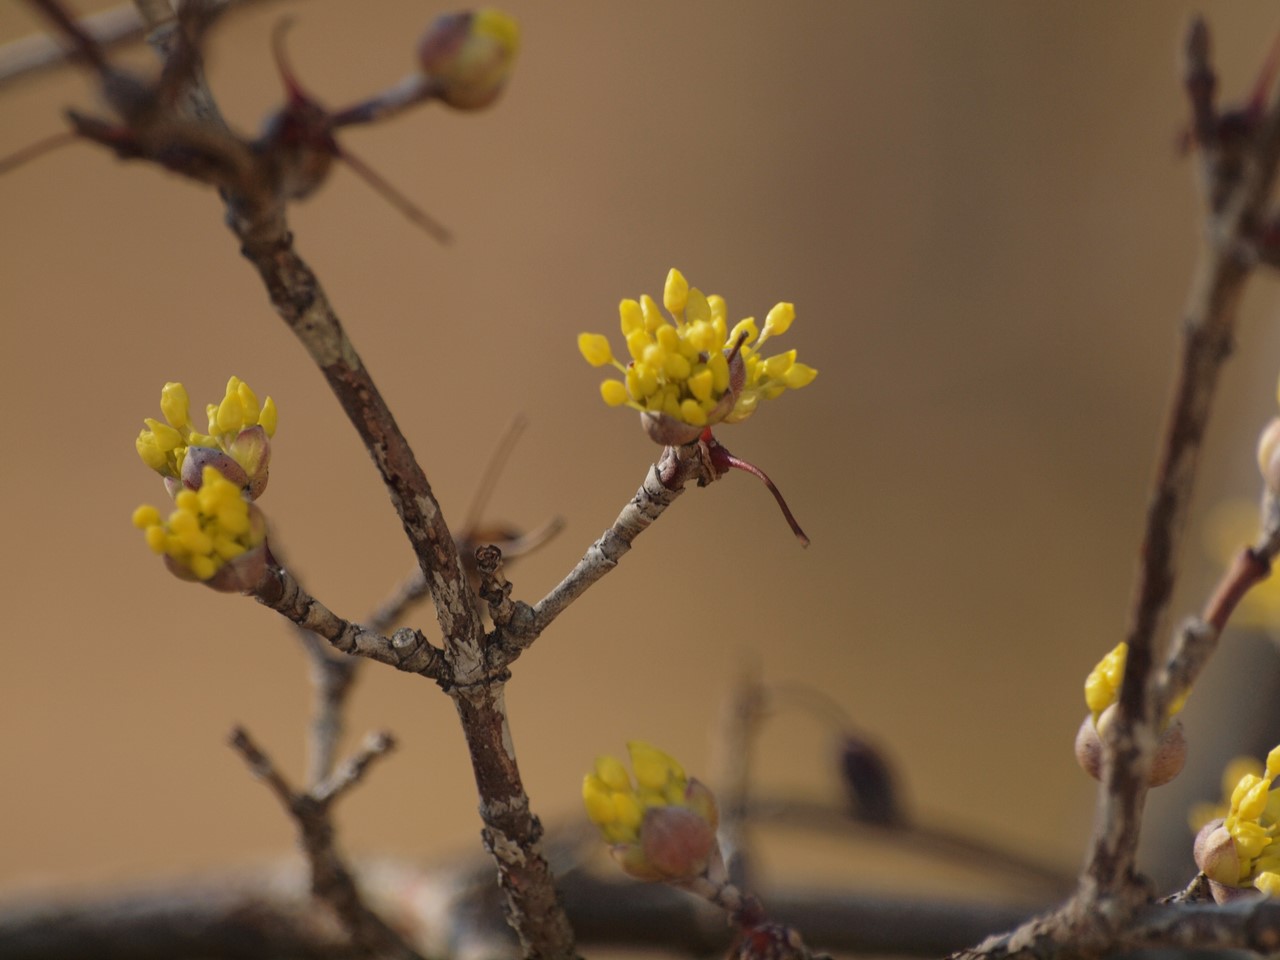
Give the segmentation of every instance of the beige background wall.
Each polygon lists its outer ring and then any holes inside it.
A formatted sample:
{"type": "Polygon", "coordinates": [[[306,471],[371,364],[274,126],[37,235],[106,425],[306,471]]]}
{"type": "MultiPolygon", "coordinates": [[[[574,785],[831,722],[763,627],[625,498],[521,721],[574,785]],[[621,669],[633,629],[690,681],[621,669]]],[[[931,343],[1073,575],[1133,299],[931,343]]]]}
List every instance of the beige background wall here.
{"type": "MultiPolygon", "coordinates": [[[[508,96],[482,116],[429,108],[345,141],[457,233],[451,248],[435,246],[344,170],[292,216],[300,252],[314,264],[453,517],[460,519],[486,455],[513,413],[532,420],[489,513],[528,527],[559,512],[568,531],[513,572],[518,596],[534,600],[556,582],[631,495],[656,452],[627,415],[604,408],[573,342],[579,330],[615,331],[617,299],[659,290],[672,264],[742,317],[793,299],[800,315],[787,340],[822,376],[721,437],[732,450],[771,471],[814,540],[808,552],[795,545],[764,490],[743,474],[685,496],[627,559],[517,665],[509,694],[515,737],[536,810],[549,820],[578,816],[580,776],[595,754],[642,735],[704,770],[721,701],[740,664],[756,657],[767,678],[818,685],[898,757],[917,812],[1074,868],[1091,823],[1094,791],[1069,754],[1086,670],[1121,637],[1151,462],[1199,220],[1191,166],[1174,148],[1184,117],[1176,57],[1190,3],[1078,3],[544,3],[510,0],[525,44],[508,96]]],[[[300,650],[267,610],[168,578],[127,521],[134,505],[162,494],[130,448],[165,379],[183,379],[201,404],[234,372],[277,400],[281,415],[267,509],[275,535],[321,599],[355,619],[408,570],[411,558],[370,463],[223,228],[216,197],[181,180],[75,145],[0,179],[0,451],[5,545],[0,583],[0,888],[121,881],[269,858],[290,849],[291,828],[222,742],[231,723],[244,723],[296,774],[309,695],[300,650]]],[[[449,701],[423,681],[369,668],[354,699],[353,729],[387,726],[404,746],[341,811],[345,843],[353,851],[437,855],[475,846],[479,826],[464,752],[449,701]]],[[[280,96],[267,49],[271,22],[285,11],[298,19],[288,42],[299,73],[322,99],[344,103],[399,78],[433,6],[394,0],[368,5],[314,0],[273,5],[229,18],[210,49],[211,81],[230,119],[250,130],[280,96]]],[[[1199,516],[1214,498],[1252,491],[1252,436],[1275,406],[1277,283],[1265,279],[1249,289],[1239,347],[1209,441],[1199,516]]],[[[61,108],[94,103],[84,77],[69,70],[0,90],[0,153],[59,129],[61,108]]],[[[1243,96],[1280,21],[1272,2],[1206,3],[1227,96],[1243,96]]],[[[832,795],[826,742],[811,719],[785,714],[764,738],[761,775],[768,786],[832,795]]],[[[954,887],[962,873],[907,867],[880,848],[838,847],[792,865],[857,885],[954,887]]],[[[1189,707],[1193,748],[1214,716],[1235,724],[1266,672],[1231,677],[1232,703],[1189,707]]],[[[0,5],[4,40],[33,29],[24,7],[0,5]]],[[[1197,604],[1208,568],[1197,555],[1178,609],[1197,604]]],[[[1178,821],[1185,798],[1159,799],[1178,821]]]]}

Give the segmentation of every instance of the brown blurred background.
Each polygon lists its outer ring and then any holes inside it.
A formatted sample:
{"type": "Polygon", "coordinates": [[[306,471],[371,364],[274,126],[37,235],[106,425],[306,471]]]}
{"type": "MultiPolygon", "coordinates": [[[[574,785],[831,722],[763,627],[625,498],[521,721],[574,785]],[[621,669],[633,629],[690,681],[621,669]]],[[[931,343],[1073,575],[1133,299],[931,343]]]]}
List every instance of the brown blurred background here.
{"type": "MultiPolygon", "coordinates": [[[[517,664],[507,701],[534,808],[549,822],[579,817],[579,778],[595,756],[640,735],[706,770],[722,702],[743,663],[758,661],[766,679],[811,684],[842,703],[898,760],[916,813],[1075,869],[1093,818],[1094,790],[1070,756],[1086,670],[1121,638],[1157,433],[1200,223],[1192,166],[1174,147],[1185,116],[1177,64],[1190,3],[547,3],[507,0],[523,26],[523,54],[506,97],[479,116],[432,107],[345,137],[346,144],[456,232],[453,246],[433,244],[345,169],[292,216],[299,250],[317,270],[453,518],[459,523],[488,452],[516,412],[531,420],[488,514],[529,527],[560,513],[569,529],[512,573],[518,596],[533,601],[553,585],[631,496],[657,451],[624,413],[605,408],[573,341],[581,330],[616,332],[618,298],[659,292],[672,264],[741,317],[792,299],[799,316],[785,343],[822,371],[815,384],[719,435],[733,451],[770,471],[814,541],[800,550],[762,487],[743,474],[687,496],[517,664]]],[[[409,570],[412,558],[368,458],[238,252],[210,191],[78,144],[0,178],[4,549],[0,673],[0,888],[32,890],[143,879],[277,857],[291,851],[292,828],[223,742],[232,723],[243,723],[297,776],[310,693],[300,649],[280,620],[254,603],[172,580],[127,522],[133,506],[163,493],[131,448],[166,379],[185,380],[197,405],[216,398],[232,372],[277,400],[281,417],[266,508],[276,537],[317,596],[357,619],[409,570]]],[[[404,745],[339,812],[350,851],[434,857],[477,848],[475,795],[451,704],[431,684],[371,665],[355,695],[350,729],[390,728],[404,745]]],[[[211,83],[229,119],[249,131],[280,97],[267,38],[277,16],[297,17],[288,45],[303,83],[335,106],[390,84],[411,67],[413,38],[437,9],[420,3],[316,0],[259,7],[227,18],[209,50],[211,83]]],[[[1262,277],[1249,287],[1238,350],[1212,425],[1196,519],[1219,497],[1253,494],[1252,437],[1275,408],[1277,282],[1262,277]]],[[[766,850],[766,868],[860,887],[960,894],[973,875],[900,858],[882,847],[782,840],[766,850]]],[[[829,739],[812,719],[793,711],[769,725],[760,754],[763,787],[835,797],[829,739]]],[[[1273,1],[1206,3],[1225,96],[1242,100],[1280,23],[1273,1]]],[[[62,108],[95,103],[85,78],[70,69],[0,89],[0,153],[60,129],[62,108]]],[[[1231,691],[1187,708],[1193,751],[1224,727],[1227,754],[1204,756],[1210,789],[1265,681],[1216,664],[1209,680],[1231,691]]],[[[1182,814],[1196,783],[1152,800],[1167,846],[1185,847],[1182,814]]],[[[1211,569],[1193,554],[1176,611],[1198,606],[1211,569]]],[[[23,5],[0,5],[0,40],[39,28],[23,5]]]]}

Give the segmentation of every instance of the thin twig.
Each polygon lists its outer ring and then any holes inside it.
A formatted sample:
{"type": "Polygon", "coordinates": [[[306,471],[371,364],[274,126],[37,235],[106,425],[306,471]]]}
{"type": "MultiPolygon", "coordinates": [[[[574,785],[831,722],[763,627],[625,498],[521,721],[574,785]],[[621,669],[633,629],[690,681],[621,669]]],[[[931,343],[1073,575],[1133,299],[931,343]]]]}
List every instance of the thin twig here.
{"type": "Polygon", "coordinates": [[[406,672],[417,673],[437,681],[444,681],[448,675],[442,651],[432,645],[419,631],[404,627],[388,637],[341,618],[309,594],[287,570],[278,566],[268,568],[264,577],[252,594],[260,602],[281,614],[298,626],[328,640],[335,648],[348,655],[365,657],[386,663],[406,672]]]}
{"type": "Polygon", "coordinates": [[[641,487],[607,530],[596,540],[566,577],[542,599],[532,606],[520,601],[516,601],[507,629],[511,638],[526,648],[565,609],[616,566],[621,558],[630,550],[634,539],[660,517],[683,491],[685,483],[693,478],[706,483],[714,479],[705,469],[697,454],[696,443],[682,447],[666,447],[656,464],[652,465],[641,487]]]}
{"type": "Polygon", "coordinates": [[[332,772],[344,728],[343,711],[356,679],[361,660],[332,650],[314,633],[299,627],[296,632],[308,660],[315,701],[308,735],[308,786],[314,788],[332,772]]]}
{"type": "Polygon", "coordinates": [[[245,760],[254,776],[266,783],[295,824],[310,869],[312,895],[331,909],[349,935],[353,944],[370,957],[421,960],[420,956],[374,912],[365,903],[352,874],[336,845],[331,817],[332,804],[360,780],[373,762],[394,748],[394,740],[385,733],[371,734],[356,755],[351,758],[328,780],[307,792],[296,792],[266,754],[243,728],[235,728],[229,743],[245,760]]]}

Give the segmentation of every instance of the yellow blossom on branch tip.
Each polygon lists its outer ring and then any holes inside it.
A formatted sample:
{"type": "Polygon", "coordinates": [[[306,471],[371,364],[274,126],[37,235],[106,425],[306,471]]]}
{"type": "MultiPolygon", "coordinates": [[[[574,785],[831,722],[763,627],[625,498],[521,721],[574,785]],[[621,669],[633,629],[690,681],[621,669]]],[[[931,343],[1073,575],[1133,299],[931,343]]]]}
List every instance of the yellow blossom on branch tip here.
{"type": "Polygon", "coordinates": [[[728,329],[724,299],[690,287],[682,272],[672,268],[664,284],[662,301],[670,317],[664,315],[651,296],[622,300],[619,309],[621,330],[629,360],[626,365],[617,359],[604,335],[584,332],[578,336],[579,351],[592,366],[613,366],[621,376],[601,385],[601,396],[609,406],[625,405],[653,417],[666,418],[693,431],[722,422],[740,422],[755,412],[760,402],[808,385],[818,375],[815,369],[797,361],[794,350],[766,357],[759,350],[766,341],[787,332],[796,317],[793,303],[778,303],[769,312],[762,332],[751,317],[728,329]]]}
{"type": "Polygon", "coordinates": [[[256,497],[265,486],[269,447],[266,441],[276,432],[277,410],[273,399],[269,397],[261,404],[252,389],[237,377],[230,377],[220,403],[207,405],[208,434],[196,432],[190,421],[190,401],[185,387],[180,382],[168,382],[162,387],[160,405],[165,422],[150,418],[144,419],[145,427],[135,440],[136,451],[146,465],[172,481],[184,480],[189,486],[197,484],[210,450],[230,457],[238,466],[214,463],[229,478],[242,483],[256,497]],[[188,463],[190,450],[205,451],[194,465],[188,463]],[[189,474],[184,479],[184,466],[189,474]]]}

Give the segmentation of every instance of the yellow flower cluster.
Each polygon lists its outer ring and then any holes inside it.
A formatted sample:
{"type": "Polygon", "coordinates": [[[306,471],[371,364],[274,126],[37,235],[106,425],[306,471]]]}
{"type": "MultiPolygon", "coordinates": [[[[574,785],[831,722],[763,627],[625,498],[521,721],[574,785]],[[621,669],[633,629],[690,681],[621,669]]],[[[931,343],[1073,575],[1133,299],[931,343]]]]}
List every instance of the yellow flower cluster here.
{"type": "MultiPolygon", "coordinates": [[[[1084,688],[1086,703],[1096,725],[1100,716],[1106,709],[1117,701],[1124,674],[1127,659],[1128,647],[1126,642],[1122,642],[1101,659],[1087,677],[1084,688]]],[[[1170,705],[1167,720],[1177,715],[1185,704],[1188,695],[1184,693],[1170,705]]]]}
{"type": "Polygon", "coordinates": [[[769,311],[762,331],[751,317],[728,329],[726,304],[721,296],[706,296],[690,286],[679,270],[671,269],[666,282],[662,301],[671,319],[663,315],[655,301],[646,294],[638,300],[625,299],[620,303],[621,329],[631,361],[626,366],[615,358],[605,335],[584,333],[577,338],[581,354],[594,366],[614,365],[624,379],[603,381],[601,395],[609,406],[625,405],[645,413],[662,414],[694,427],[742,421],[753,413],[762,399],[773,399],[788,389],[799,389],[814,380],[818,371],[797,361],[795,350],[763,358],[759,348],[772,337],[786,332],[796,316],[793,304],[779,303],[769,311]]]}
{"type": "Polygon", "coordinates": [[[613,756],[601,756],[596,760],[594,772],[584,778],[583,797],[589,819],[598,826],[606,839],[613,843],[635,842],[638,838],[645,811],[652,808],[684,805],[688,779],[681,765],[666,753],[643,741],[631,741],[627,745],[636,779],[634,784],[622,762],[613,756]]]}
{"type": "Polygon", "coordinates": [[[165,477],[180,479],[187,448],[192,447],[219,448],[239,462],[249,476],[255,475],[261,468],[262,444],[235,443],[243,431],[261,425],[267,437],[273,436],[276,428],[277,412],[274,402],[269,396],[262,405],[247,384],[233,376],[228,382],[223,400],[217,404],[208,404],[206,408],[208,433],[194,431],[190,418],[188,393],[179,382],[167,382],[162,390],[160,407],[166,423],[148,417],[136,441],[136,450],[145,464],[165,477]]]}
{"type": "Polygon", "coordinates": [[[174,499],[175,509],[164,519],[156,507],[149,505],[138,506],[132,517],[133,524],[144,532],[147,544],[155,553],[169,557],[180,568],[188,572],[197,580],[206,581],[213,577],[224,565],[261,544],[265,537],[265,526],[250,513],[251,507],[238,486],[225,478],[214,467],[205,467],[200,490],[181,489],[174,499]]]}
{"type": "Polygon", "coordinates": [[[1230,805],[1223,826],[1234,841],[1234,850],[1240,861],[1239,879],[1225,881],[1237,886],[1252,886],[1268,896],[1280,896],[1280,786],[1273,790],[1272,785],[1280,771],[1280,746],[1268,755],[1262,775],[1249,772],[1240,777],[1230,796],[1230,805]]]}
{"type": "Polygon", "coordinates": [[[599,827],[621,869],[635,879],[683,884],[723,874],[723,861],[716,838],[718,814],[715,798],[709,789],[695,779],[687,777],[681,765],[670,756],[643,741],[628,743],[635,783],[617,758],[606,756],[597,759],[594,772],[584,777],[583,797],[589,819],[599,827]]]}

